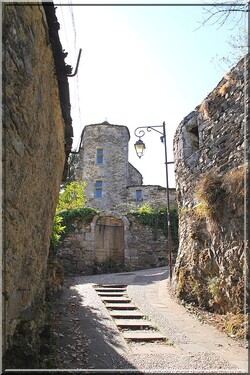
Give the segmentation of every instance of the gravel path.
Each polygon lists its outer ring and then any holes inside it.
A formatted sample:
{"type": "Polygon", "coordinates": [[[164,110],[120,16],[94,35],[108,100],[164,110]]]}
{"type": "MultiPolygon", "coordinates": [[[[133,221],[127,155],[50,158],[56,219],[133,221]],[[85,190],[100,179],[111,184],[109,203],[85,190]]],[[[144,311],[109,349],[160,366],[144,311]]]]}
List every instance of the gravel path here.
{"type": "Polygon", "coordinates": [[[67,278],[65,286],[60,298],[61,305],[57,306],[58,321],[56,334],[58,338],[57,343],[60,354],[60,368],[71,369],[93,369],[97,370],[112,369],[141,373],[162,373],[166,374],[179,373],[185,374],[192,373],[207,373],[211,374],[224,373],[235,374],[248,372],[239,369],[233,363],[222,358],[218,352],[199,349],[199,343],[193,341],[191,333],[177,327],[163,312],[160,299],[155,305],[150,302],[157,296],[159,284],[168,277],[166,267],[127,273],[85,276],[67,278]],[[129,344],[123,338],[100,298],[92,286],[96,284],[123,284],[128,285],[127,291],[129,296],[138,307],[174,345],[169,345],[158,343],[145,344],[139,343],[129,344]],[[184,350],[185,346],[190,346],[189,350],[184,350]],[[197,348],[193,351],[195,343],[197,348]]]}

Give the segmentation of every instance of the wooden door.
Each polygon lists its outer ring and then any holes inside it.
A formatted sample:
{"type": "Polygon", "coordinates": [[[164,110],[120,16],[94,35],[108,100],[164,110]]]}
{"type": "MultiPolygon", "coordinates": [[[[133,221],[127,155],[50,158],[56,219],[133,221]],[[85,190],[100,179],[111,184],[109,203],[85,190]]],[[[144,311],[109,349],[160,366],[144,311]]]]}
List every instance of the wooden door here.
{"type": "Polygon", "coordinates": [[[96,262],[103,262],[109,260],[119,263],[124,263],[124,229],[123,222],[119,219],[112,217],[102,217],[97,221],[95,229],[95,244],[96,262]]]}

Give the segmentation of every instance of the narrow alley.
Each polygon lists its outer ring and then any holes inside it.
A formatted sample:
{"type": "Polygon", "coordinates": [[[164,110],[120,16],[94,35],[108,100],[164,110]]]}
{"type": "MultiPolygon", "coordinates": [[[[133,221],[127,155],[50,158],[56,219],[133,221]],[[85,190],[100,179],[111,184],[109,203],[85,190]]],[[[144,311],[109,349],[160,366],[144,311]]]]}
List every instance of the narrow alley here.
{"type": "Polygon", "coordinates": [[[195,316],[191,314],[171,296],[167,277],[168,272],[166,267],[152,269],[133,272],[87,276],[67,277],[54,307],[54,334],[56,338],[58,357],[58,368],[71,369],[81,369],[86,371],[105,370],[128,371],[138,373],[207,373],[212,374],[223,373],[236,374],[247,373],[247,351],[242,344],[232,339],[209,324],[199,321],[195,316]]]}

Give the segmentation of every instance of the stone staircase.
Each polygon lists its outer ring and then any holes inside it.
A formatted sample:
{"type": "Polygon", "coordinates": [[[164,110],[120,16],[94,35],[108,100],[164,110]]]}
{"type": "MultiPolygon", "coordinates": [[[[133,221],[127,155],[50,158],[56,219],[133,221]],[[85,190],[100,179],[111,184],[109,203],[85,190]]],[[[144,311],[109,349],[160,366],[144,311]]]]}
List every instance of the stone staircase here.
{"type": "Polygon", "coordinates": [[[105,284],[103,285],[93,285],[94,288],[107,309],[111,317],[124,338],[130,342],[151,342],[166,341],[167,337],[159,332],[158,328],[153,325],[149,320],[130,299],[127,293],[127,285],[105,284]]]}

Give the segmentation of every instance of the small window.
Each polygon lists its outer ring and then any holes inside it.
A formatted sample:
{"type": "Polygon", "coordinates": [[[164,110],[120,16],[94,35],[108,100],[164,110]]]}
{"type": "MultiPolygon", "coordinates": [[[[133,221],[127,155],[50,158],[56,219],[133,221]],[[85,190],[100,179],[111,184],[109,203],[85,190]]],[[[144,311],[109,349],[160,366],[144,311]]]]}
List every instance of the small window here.
{"type": "Polygon", "coordinates": [[[138,201],[142,201],[143,200],[142,195],[142,190],[136,190],[136,200],[138,201]]]}
{"type": "Polygon", "coordinates": [[[95,198],[102,198],[102,191],[103,193],[102,185],[102,181],[96,181],[95,186],[95,198]]]}
{"type": "Polygon", "coordinates": [[[97,157],[96,155],[97,159],[95,160],[97,160],[97,164],[103,164],[103,149],[99,148],[97,150],[97,157]]]}
{"type": "Polygon", "coordinates": [[[199,141],[198,126],[196,126],[192,128],[189,133],[191,145],[191,150],[192,154],[197,151],[199,150],[199,141]]]}

